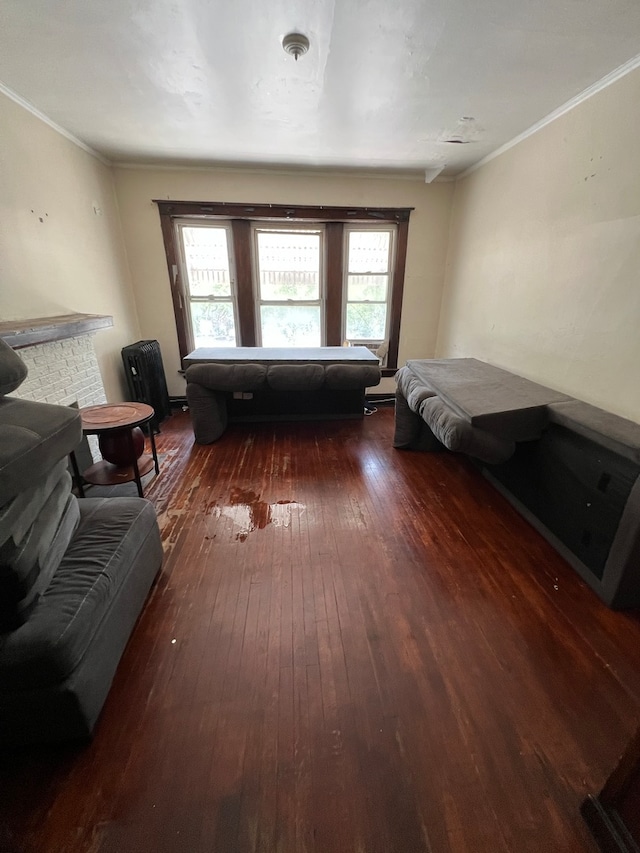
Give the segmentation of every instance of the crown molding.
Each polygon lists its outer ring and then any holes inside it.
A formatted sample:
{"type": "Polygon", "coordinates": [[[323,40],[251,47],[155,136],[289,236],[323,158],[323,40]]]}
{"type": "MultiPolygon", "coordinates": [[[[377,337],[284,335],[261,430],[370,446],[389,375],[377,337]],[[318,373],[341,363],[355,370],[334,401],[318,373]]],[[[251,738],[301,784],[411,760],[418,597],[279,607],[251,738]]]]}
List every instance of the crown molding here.
{"type": "Polygon", "coordinates": [[[424,182],[424,168],[420,171],[401,171],[395,172],[389,169],[383,169],[379,171],[369,168],[338,169],[327,167],[318,167],[314,169],[305,167],[261,166],[249,163],[245,167],[241,164],[228,165],[222,164],[178,164],[139,162],[121,162],[115,161],[110,164],[115,168],[127,170],[166,171],[187,171],[241,174],[249,173],[270,176],[312,177],[325,178],[329,177],[342,178],[371,179],[416,182],[424,182]]]}
{"type": "Polygon", "coordinates": [[[523,132],[495,150],[468,168],[457,176],[456,181],[465,178],[491,161],[533,135],[551,123],[633,71],[640,67],[640,55],[637,55],[590,86],[523,132]]]}
{"type": "Polygon", "coordinates": [[[105,165],[110,167],[113,163],[109,160],[65,129],[55,122],[29,102],[23,98],[0,81],[0,92],[37,118],[46,124],[52,129],[95,158],[105,165]]]}

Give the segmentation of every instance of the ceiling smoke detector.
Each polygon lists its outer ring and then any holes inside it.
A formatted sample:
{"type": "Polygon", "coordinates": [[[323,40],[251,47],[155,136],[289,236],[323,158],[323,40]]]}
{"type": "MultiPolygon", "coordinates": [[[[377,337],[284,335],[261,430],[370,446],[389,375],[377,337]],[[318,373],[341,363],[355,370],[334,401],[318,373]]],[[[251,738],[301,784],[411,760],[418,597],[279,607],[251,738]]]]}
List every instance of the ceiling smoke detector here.
{"type": "Polygon", "coordinates": [[[310,44],[309,40],[304,34],[294,32],[285,35],[282,41],[282,46],[285,52],[293,56],[296,60],[308,52],[310,44]]]}

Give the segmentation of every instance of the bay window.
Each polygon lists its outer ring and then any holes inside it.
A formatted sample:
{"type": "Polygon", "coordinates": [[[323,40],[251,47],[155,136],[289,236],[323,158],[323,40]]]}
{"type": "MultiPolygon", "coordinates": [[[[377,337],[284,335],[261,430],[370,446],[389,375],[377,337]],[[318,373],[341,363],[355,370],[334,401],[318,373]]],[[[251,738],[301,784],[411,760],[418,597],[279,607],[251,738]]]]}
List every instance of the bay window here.
{"type": "Polygon", "coordinates": [[[409,208],[350,208],[187,202],[157,200],[168,268],[181,358],[197,347],[271,346],[306,347],[364,344],[386,356],[383,374],[396,372],[409,216],[409,208]]]}

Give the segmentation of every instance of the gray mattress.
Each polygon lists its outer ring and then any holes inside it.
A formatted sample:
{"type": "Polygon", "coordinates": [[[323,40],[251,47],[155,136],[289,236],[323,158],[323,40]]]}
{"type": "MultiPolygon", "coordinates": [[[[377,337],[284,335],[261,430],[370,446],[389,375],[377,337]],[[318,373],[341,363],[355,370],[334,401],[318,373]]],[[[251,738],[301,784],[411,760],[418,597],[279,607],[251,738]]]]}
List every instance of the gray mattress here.
{"type": "Polygon", "coordinates": [[[495,435],[513,441],[529,440],[538,437],[547,420],[546,405],[572,400],[569,396],[473,358],[451,359],[409,360],[406,367],[419,383],[433,390],[454,412],[473,426],[490,431],[495,435]]]}

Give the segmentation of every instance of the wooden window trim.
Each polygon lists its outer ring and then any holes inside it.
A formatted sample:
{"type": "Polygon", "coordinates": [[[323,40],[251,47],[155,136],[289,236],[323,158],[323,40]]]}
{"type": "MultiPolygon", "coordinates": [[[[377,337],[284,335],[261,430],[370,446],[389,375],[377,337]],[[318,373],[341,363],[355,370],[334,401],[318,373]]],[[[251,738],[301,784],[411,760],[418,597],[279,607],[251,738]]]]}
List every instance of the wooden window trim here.
{"type": "Polygon", "coordinates": [[[158,205],[160,215],[167,215],[173,217],[196,216],[218,216],[229,219],[236,219],[256,220],[260,219],[289,220],[303,219],[319,221],[364,221],[395,222],[408,221],[412,208],[329,207],[325,206],[256,204],[252,205],[234,203],[173,201],[154,199],[153,202],[158,205]]]}
{"type": "Polygon", "coordinates": [[[412,208],[333,207],[329,206],[250,204],[214,202],[177,201],[154,199],[159,211],[173,303],[180,354],[183,359],[190,351],[186,329],[188,305],[182,295],[183,288],[179,275],[174,220],[185,218],[223,218],[231,221],[232,227],[237,280],[238,324],[241,346],[256,346],[256,325],[252,278],[251,221],[272,221],[279,222],[312,221],[326,223],[326,283],[325,326],[327,346],[337,346],[341,344],[343,257],[343,226],[348,222],[390,223],[397,225],[395,258],[392,285],[389,350],[383,376],[394,376],[397,365],[409,219],[412,208]]]}
{"type": "Polygon", "coordinates": [[[233,219],[232,226],[236,274],[236,287],[238,311],[238,325],[240,333],[240,341],[243,346],[256,346],[256,321],[254,307],[251,250],[251,228],[249,220],[233,219]]]}
{"type": "Polygon", "coordinates": [[[343,343],[341,339],[342,327],[342,290],[343,268],[343,226],[341,222],[331,221],[326,226],[326,251],[327,255],[326,270],[326,341],[328,346],[339,346],[343,343]]]}

